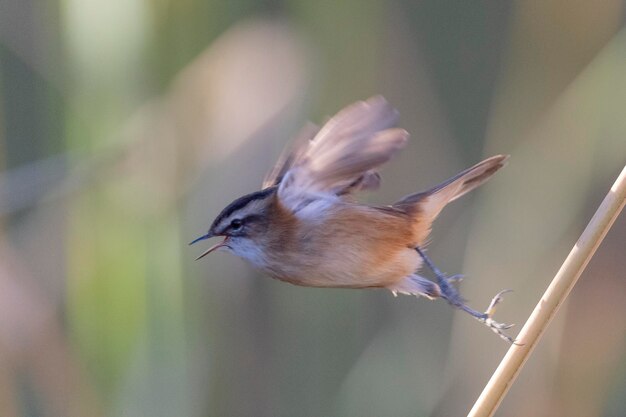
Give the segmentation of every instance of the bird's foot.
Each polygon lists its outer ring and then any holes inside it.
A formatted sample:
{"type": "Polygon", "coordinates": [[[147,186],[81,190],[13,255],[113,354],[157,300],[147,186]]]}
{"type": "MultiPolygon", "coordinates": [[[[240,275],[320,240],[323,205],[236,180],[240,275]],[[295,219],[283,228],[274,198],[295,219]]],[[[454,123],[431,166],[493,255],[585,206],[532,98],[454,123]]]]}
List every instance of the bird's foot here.
{"type": "Polygon", "coordinates": [[[495,333],[503,339],[513,344],[518,344],[513,338],[504,333],[504,331],[513,327],[513,324],[499,323],[492,318],[496,311],[496,307],[502,300],[503,294],[513,291],[507,289],[500,292],[494,296],[485,312],[482,313],[466,305],[465,300],[460,294],[457,288],[453,285],[463,279],[463,275],[459,274],[447,276],[438,269],[429,258],[425,255],[421,249],[416,248],[417,251],[424,260],[426,264],[433,272],[437,278],[437,283],[440,289],[441,297],[454,307],[464,311],[483,323],[495,333]]]}
{"type": "MultiPolygon", "coordinates": [[[[459,293],[457,289],[449,284],[449,280],[444,285],[445,291],[442,287],[442,297],[451,305],[466,312],[484,324],[500,337],[510,343],[517,344],[515,340],[504,332],[506,330],[511,328],[515,325],[497,322],[493,318],[496,310],[496,306],[502,301],[502,297],[504,294],[513,291],[508,289],[501,291],[493,297],[489,305],[485,311],[481,313],[466,305],[459,293]]],[[[440,284],[443,282],[439,279],[440,284]]]]}
{"type": "Polygon", "coordinates": [[[496,294],[491,301],[485,312],[478,316],[473,315],[481,322],[491,329],[495,333],[503,339],[512,344],[518,344],[515,340],[503,331],[512,328],[514,324],[501,323],[493,320],[493,316],[496,310],[496,306],[502,301],[502,295],[513,291],[509,289],[505,289],[496,294]]]}

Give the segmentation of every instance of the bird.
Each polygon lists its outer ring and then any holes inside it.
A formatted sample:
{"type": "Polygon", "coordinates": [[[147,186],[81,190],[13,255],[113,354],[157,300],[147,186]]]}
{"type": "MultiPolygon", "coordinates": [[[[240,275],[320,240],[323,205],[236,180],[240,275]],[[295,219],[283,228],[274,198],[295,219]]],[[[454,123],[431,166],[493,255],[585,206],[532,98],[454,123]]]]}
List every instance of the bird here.
{"type": "Polygon", "coordinates": [[[509,289],[497,293],[483,313],[468,306],[456,287],[462,275],[448,276],[442,273],[426,255],[425,250],[433,222],[446,205],[483,184],[508,162],[509,155],[494,155],[425,191],[410,194],[389,205],[381,206],[364,204],[355,199],[355,192],[379,189],[381,179],[378,169],[406,146],[409,136],[407,130],[396,127],[400,114],[381,94],[345,107],[320,127],[309,122],[295,137],[266,176],[260,190],[238,198],[226,206],[213,221],[205,234],[192,241],[190,245],[210,238],[221,237],[221,241],[203,252],[197,260],[217,250],[227,251],[247,261],[255,268],[275,279],[300,286],[357,289],[382,288],[398,294],[445,300],[452,306],[468,313],[508,342],[516,342],[504,332],[512,326],[494,321],[495,307],[509,289]],[[436,282],[417,274],[425,264],[436,276],[436,282]]]}

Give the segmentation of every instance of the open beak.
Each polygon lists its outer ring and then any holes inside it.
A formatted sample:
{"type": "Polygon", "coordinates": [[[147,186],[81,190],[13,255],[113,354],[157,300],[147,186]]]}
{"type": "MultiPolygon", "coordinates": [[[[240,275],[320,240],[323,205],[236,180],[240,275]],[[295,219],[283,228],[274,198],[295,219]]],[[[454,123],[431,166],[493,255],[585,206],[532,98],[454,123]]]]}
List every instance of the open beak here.
{"type": "MultiPolygon", "coordinates": [[[[219,248],[227,245],[228,237],[229,236],[226,236],[223,241],[219,243],[212,246],[204,252],[198,257],[197,256],[196,261],[200,259],[219,248]]],[[[188,244],[191,245],[199,241],[208,239],[214,236],[213,234],[209,232],[205,235],[201,236],[193,241],[188,244]]]]}

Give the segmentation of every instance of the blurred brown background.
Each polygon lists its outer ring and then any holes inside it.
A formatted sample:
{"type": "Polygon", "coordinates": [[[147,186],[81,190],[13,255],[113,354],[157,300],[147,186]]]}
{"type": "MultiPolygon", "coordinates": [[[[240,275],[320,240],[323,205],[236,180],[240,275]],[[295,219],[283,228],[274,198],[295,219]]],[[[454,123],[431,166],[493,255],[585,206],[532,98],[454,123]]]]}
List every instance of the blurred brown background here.
{"type": "MultiPolygon", "coordinates": [[[[298,288],[257,275],[241,260],[223,253],[193,262],[202,249],[185,244],[206,231],[214,215],[235,197],[256,190],[285,143],[308,118],[318,123],[352,101],[382,92],[402,113],[401,126],[413,133],[409,148],[383,171],[383,189],[365,200],[384,203],[432,185],[494,153],[511,153],[511,163],[486,186],[448,208],[436,223],[429,254],[444,271],[468,275],[461,288],[471,305],[482,309],[500,288],[514,288],[498,311],[498,320],[522,324],[626,161],[626,39],[624,1],[426,1],[75,0],[0,0],[0,416],[465,416],[508,346],[484,327],[442,303],[390,295],[387,291],[354,291],[298,288]]],[[[621,215],[504,402],[497,416],[626,416],[626,216],[621,215]]]]}

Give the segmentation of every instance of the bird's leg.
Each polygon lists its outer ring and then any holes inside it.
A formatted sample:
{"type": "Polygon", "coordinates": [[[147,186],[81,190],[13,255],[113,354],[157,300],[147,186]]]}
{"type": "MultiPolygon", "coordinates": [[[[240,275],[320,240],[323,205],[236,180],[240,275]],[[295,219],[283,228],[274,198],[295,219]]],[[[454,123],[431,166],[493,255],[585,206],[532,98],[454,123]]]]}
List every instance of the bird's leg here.
{"type": "Polygon", "coordinates": [[[514,339],[504,333],[505,330],[514,326],[510,324],[499,323],[493,320],[493,316],[495,312],[497,304],[502,300],[502,295],[512,290],[503,290],[494,296],[485,312],[482,313],[466,305],[458,290],[451,284],[462,280],[462,275],[447,276],[439,270],[421,248],[417,247],[415,249],[422,258],[427,266],[433,271],[437,278],[437,283],[441,291],[441,297],[454,307],[466,312],[484,324],[497,334],[503,339],[511,343],[515,343],[514,339]]]}

